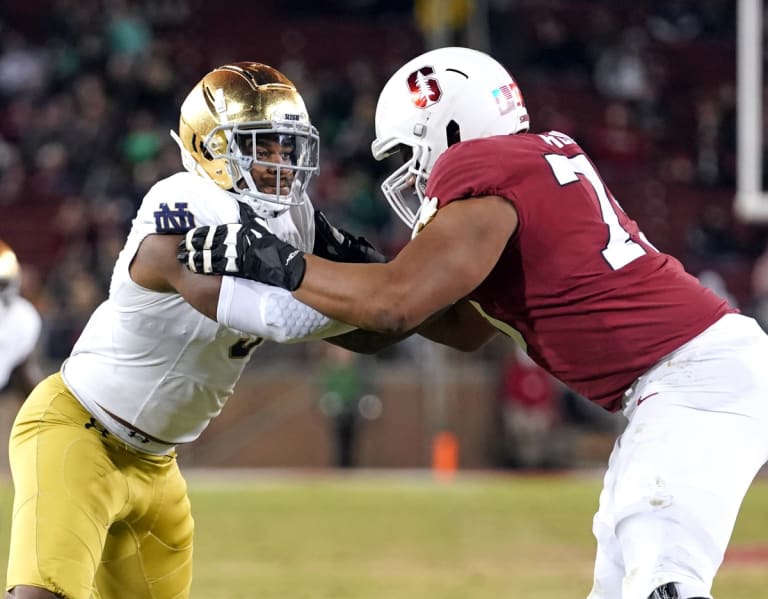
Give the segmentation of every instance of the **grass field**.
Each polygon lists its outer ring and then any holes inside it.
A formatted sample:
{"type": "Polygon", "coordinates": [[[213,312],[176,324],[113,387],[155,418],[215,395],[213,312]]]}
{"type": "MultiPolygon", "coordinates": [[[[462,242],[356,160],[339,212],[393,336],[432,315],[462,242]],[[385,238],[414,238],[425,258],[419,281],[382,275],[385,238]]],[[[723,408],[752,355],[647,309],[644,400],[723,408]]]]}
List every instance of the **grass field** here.
{"type": "MultiPolygon", "coordinates": [[[[594,547],[589,527],[600,487],[600,476],[528,477],[506,476],[469,476],[446,483],[433,482],[428,475],[278,476],[188,474],[197,534],[193,599],[354,599],[493,599],[506,598],[547,599],[583,599],[589,590],[594,547]]],[[[726,562],[718,578],[714,592],[724,599],[754,599],[768,595],[768,480],[759,479],[747,497],[726,562]]],[[[1,523],[0,563],[6,561],[10,492],[6,482],[0,486],[1,523]]]]}

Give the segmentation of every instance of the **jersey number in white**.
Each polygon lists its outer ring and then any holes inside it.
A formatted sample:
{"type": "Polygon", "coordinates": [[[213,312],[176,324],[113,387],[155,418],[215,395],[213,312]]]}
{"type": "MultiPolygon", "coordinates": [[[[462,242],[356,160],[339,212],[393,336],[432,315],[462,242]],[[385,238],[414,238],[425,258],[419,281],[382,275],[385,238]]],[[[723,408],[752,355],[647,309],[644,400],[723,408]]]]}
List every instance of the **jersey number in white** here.
{"type": "MultiPolygon", "coordinates": [[[[570,157],[558,154],[546,154],[545,158],[549,164],[556,179],[561,186],[579,181],[579,175],[583,176],[593,189],[598,200],[603,222],[608,226],[608,242],[602,252],[603,257],[613,270],[618,270],[646,253],[646,249],[631,239],[630,234],[621,226],[617,210],[621,210],[617,203],[610,198],[600,177],[591,162],[582,154],[570,157]]],[[[642,240],[652,247],[645,237],[640,233],[642,240]]]]}

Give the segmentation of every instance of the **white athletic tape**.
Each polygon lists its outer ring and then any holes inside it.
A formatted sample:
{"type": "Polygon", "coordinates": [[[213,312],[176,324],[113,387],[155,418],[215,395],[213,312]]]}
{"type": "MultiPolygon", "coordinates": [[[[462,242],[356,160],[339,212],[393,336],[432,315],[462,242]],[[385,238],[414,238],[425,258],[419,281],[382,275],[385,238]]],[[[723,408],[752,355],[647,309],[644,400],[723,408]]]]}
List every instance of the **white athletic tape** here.
{"type": "Polygon", "coordinates": [[[214,227],[209,227],[205,240],[204,244],[203,249],[210,250],[213,244],[214,234],[215,236],[216,228],[214,227]]]}
{"type": "Polygon", "coordinates": [[[241,229],[241,225],[235,224],[227,224],[227,233],[225,239],[225,244],[228,246],[235,246],[237,239],[237,235],[240,229],[241,229]]]}
{"type": "Polygon", "coordinates": [[[210,249],[207,249],[202,251],[203,259],[203,269],[204,273],[209,274],[212,272],[212,253],[210,249]]]}

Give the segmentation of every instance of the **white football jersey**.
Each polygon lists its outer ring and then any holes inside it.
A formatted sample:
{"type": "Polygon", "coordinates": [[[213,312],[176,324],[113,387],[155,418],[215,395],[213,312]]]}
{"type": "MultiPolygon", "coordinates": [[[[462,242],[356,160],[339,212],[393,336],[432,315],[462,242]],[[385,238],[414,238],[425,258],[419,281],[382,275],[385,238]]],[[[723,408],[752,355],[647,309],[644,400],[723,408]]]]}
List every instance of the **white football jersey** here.
{"type": "MultiPolygon", "coordinates": [[[[194,174],[182,172],[160,181],[152,187],[143,200],[113,272],[108,299],[96,309],[62,368],[63,379],[82,404],[112,432],[131,445],[150,453],[163,453],[170,449],[133,435],[106,411],[170,446],[195,440],[229,398],[254,348],[261,340],[229,329],[199,312],[178,294],[152,291],[136,284],[129,275],[129,267],[143,238],[154,233],[180,234],[192,227],[240,222],[239,204],[235,195],[194,174]]],[[[299,249],[310,252],[314,243],[314,222],[312,205],[307,197],[304,205],[292,207],[274,219],[266,219],[270,230],[299,249]]]]}
{"type": "Polygon", "coordinates": [[[27,359],[35,348],[41,333],[42,323],[40,315],[34,306],[28,300],[16,295],[7,306],[0,304],[0,391],[8,384],[10,376],[13,370],[27,359]]]}

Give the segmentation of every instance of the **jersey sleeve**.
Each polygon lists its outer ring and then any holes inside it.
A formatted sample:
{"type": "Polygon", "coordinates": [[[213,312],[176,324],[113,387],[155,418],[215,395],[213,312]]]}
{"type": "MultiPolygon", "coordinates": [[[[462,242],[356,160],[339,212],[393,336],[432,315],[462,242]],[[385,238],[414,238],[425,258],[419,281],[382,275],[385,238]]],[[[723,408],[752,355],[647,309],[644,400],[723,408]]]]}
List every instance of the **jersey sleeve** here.
{"type": "Polygon", "coordinates": [[[500,195],[512,200],[513,188],[522,180],[522,170],[514,167],[515,160],[508,147],[502,153],[498,146],[497,138],[484,138],[460,143],[448,149],[436,162],[427,184],[426,195],[431,198],[437,198],[438,209],[454,200],[492,195],[500,195]],[[505,168],[499,168],[499,159],[503,155],[505,168]]]}
{"type": "Polygon", "coordinates": [[[168,234],[179,235],[199,226],[239,222],[239,212],[236,200],[213,183],[188,173],[180,173],[157,183],[148,191],[143,200],[133,224],[134,231],[146,234],[168,234]]]}

